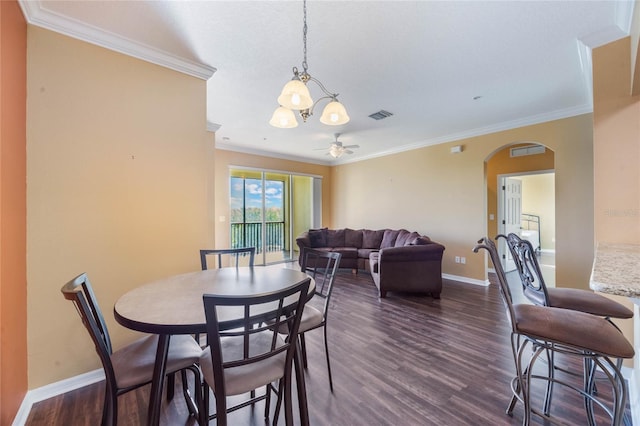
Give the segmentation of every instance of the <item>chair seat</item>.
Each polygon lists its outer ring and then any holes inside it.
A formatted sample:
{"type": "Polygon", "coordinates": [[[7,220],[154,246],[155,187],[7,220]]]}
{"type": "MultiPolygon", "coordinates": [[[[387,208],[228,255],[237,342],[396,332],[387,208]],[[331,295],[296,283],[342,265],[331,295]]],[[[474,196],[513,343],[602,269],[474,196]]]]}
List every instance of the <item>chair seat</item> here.
{"type": "MultiPolygon", "coordinates": [[[[305,305],[302,315],[300,324],[299,329],[299,334],[314,328],[322,324],[324,317],[322,312],[316,308],[309,305],[305,305]]],[[[288,334],[288,329],[286,325],[279,326],[278,333],[283,334],[288,334]]]]}
{"type": "MultiPolygon", "coordinates": [[[[257,362],[237,367],[225,368],[224,374],[225,380],[225,391],[227,395],[239,395],[255,389],[267,383],[275,382],[284,376],[286,361],[286,350],[276,356],[257,362]]],[[[221,345],[224,362],[243,359],[243,338],[239,337],[225,337],[221,339],[221,345]]],[[[265,331],[251,335],[250,340],[251,355],[257,355],[269,351],[271,347],[273,332],[265,331]]],[[[205,381],[210,384],[214,384],[214,374],[210,348],[206,347],[201,353],[199,362],[205,381]]],[[[281,338],[277,338],[276,347],[282,346],[284,343],[281,338]]]]}
{"type": "Polygon", "coordinates": [[[573,310],[525,304],[513,305],[515,316],[516,328],[517,332],[544,340],[549,342],[568,345],[583,349],[589,352],[597,353],[616,358],[632,358],[635,353],[633,347],[624,336],[612,324],[601,317],[573,310]]]}
{"type": "Polygon", "coordinates": [[[599,294],[586,290],[567,288],[547,288],[548,297],[550,306],[584,312],[594,315],[614,318],[627,319],[633,317],[633,312],[621,304],[613,300],[599,294]]]}
{"type": "MultiPolygon", "coordinates": [[[[111,355],[111,359],[118,388],[123,389],[143,383],[151,382],[156,358],[158,335],[151,335],[140,339],[116,351],[111,355]]],[[[167,374],[186,368],[198,362],[202,350],[195,340],[189,335],[174,335],[170,339],[166,368],[167,374]]]]}

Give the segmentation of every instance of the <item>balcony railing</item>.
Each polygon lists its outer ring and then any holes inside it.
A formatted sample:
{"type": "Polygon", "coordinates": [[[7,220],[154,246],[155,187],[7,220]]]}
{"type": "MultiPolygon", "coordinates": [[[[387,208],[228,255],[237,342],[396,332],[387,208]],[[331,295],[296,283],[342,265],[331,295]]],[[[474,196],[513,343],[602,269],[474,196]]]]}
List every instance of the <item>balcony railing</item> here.
{"type": "MultiPolygon", "coordinates": [[[[231,243],[233,248],[246,247],[256,247],[256,253],[261,253],[263,245],[262,242],[262,222],[253,222],[251,223],[231,223],[231,243]]],[[[286,223],[282,222],[265,222],[265,251],[272,252],[281,251],[285,249],[285,237],[284,232],[286,223]]]]}

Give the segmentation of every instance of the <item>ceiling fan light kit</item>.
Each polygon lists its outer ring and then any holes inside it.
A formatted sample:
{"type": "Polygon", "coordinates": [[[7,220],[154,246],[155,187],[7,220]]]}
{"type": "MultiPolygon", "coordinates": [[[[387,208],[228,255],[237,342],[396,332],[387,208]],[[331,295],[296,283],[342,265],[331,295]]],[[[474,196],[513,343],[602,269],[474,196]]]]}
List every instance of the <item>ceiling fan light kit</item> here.
{"type": "Polygon", "coordinates": [[[303,0],[303,61],[302,66],[304,70],[300,73],[297,67],[293,67],[293,78],[284,87],[278,99],[279,106],[273,114],[269,122],[272,126],[282,128],[292,128],[298,126],[293,109],[298,111],[304,122],[313,114],[313,109],[320,100],[331,100],[324,109],[320,119],[323,124],[330,125],[341,125],[347,123],[350,119],[344,106],[337,100],[338,94],[329,92],[320,81],[308,74],[307,55],[307,15],[306,0],[303,0]],[[316,83],[325,95],[314,102],[311,96],[307,84],[310,80],[316,83]]]}

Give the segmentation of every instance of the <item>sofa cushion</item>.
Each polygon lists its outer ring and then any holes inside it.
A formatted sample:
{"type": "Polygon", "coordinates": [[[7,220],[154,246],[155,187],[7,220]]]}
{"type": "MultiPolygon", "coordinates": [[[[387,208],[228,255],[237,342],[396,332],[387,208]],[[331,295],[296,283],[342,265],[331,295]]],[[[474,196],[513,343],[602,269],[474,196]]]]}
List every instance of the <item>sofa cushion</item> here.
{"type": "Polygon", "coordinates": [[[354,247],[334,247],[332,251],[337,252],[341,254],[343,259],[347,259],[352,258],[354,259],[358,257],[358,249],[354,247]]]}
{"type": "Polygon", "coordinates": [[[375,249],[379,249],[384,235],[385,230],[371,230],[363,229],[363,239],[362,248],[375,249]]]}
{"type": "Polygon", "coordinates": [[[311,247],[313,248],[322,247],[327,247],[327,228],[323,228],[321,229],[310,229],[308,233],[311,247]]]}
{"type": "Polygon", "coordinates": [[[396,240],[400,231],[396,230],[392,230],[386,229],[388,230],[384,230],[384,232],[382,241],[379,246],[381,249],[384,248],[394,247],[395,243],[396,240]]]}
{"type": "Polygon", "coordinates": [[[345,247],[345,233],[344,229],[334,230],[330,229],[326,231],[326,246],[331,247],[345,247]]]}
{"type": "Polygon", "coordinates": [[[369,259],[371,253],[377,252],[380,250],[376,249],[358,249],[358,258],[367,259],[369,259]]]}
{"type": "Polygon", "coordinates": [[[401,229],[398,234],[398,235],[394,244],[394,247],[398,247],[405,246],[406,244],[407,239],[411,234],[410,232],[404,229],[401,229]]]}
{"type": "MultiPolygon", "coordinates": [[[[416,232],[412,232],[408,234],[404,243],[405,246],[411,245],[415,245],[416,240],[420,237],[420,234],[416,232]]],[[[396,246],[398,246],[398,239],[396,242],[396,246]]]]}
{"type": "Polygon", "coordinates": [[[353,230],[345,227],[345,241],[344,246],[349,247],[361,248],[363,243],[363,229],[357,230],[353,230]]]}

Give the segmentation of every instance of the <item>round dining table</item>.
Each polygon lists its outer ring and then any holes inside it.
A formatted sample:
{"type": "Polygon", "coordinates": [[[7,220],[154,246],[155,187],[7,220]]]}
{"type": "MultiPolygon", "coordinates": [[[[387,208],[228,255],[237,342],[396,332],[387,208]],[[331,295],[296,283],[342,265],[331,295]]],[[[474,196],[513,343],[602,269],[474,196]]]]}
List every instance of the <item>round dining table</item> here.
{"type": "MultiPolygon", "coordinates": [[[[252,296],[284,291],[310,278],[304,273],[295,269],[271,267],[233,267],[193,272],[167,277],[130,290],[119,298],[114,305],[114,315],[117,322],[126,328],[159,336],[149,406],[148,424],[155,426],[159,424],[161,402],[164,380],[166,373],[166,362],[171,335],[206,333],[206,322],[203,304],[203,294],[243,296],[252,296]]],[[[296,351],[295,366],[301,424],[308,425],[308,413],[303,373],[299,351],[296,351]]],[[[226,317],[220,318],[220,328],[234,328],[234,321],[242,317],[242,310],[236,313],[226,310],[226,317]]],[[[314,295],[316,285],[312,279],[308,291],[309,299],[314,295]]],[[[291,304],[296,303],[292,297],[291,304]]]]}

